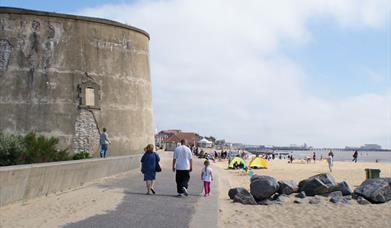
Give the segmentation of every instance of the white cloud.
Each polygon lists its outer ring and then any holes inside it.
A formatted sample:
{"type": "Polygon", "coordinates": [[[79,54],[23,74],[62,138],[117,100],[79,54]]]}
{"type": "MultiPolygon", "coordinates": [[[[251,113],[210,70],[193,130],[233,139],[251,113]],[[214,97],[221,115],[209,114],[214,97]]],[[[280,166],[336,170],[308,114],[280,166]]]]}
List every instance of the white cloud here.
{"type": "Polygon", "coordinates": [[[391,148],[391,103],[390,92],[375,94],[365,94],[355,97],[348,97],[337,100],[326,100],[308,93],[307,75],[294,60],[290,59],[281,51],[282,42],[292,45],[306,45],[312,38],[307,26],[310,21],[319,17],[328,18],[335,21],[336,25],[349,29],[381,28],[390,14],[390,1],[322,0],[283,1],[189,0],[168,0],[164,1],[140,1],[132,4],[106,5],[83,10],[79,14],[108,18],[140,27],[151,33],[151,62],[155,119],[158,129],[180,128],[239,142],[283,145],[306,142],[311,145],[326,146],[360,145],[366,143],[378,143],[391,148]]]}

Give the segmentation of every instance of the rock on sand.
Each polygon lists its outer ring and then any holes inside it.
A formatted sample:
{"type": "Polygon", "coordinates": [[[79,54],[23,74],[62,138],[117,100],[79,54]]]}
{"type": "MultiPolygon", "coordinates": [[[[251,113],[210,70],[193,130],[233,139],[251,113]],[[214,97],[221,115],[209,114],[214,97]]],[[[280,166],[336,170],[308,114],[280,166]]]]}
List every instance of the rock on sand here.
{"type": "Polygon", "coordinates": [[[307,196],[321,195],[324,194],[329,193],[333,191],[333,188],[337,186],[337,184],[334,178],[334,177],[327,173],[323,173],[311,177],[307,179],[303,180],[299,183],[299,190],[305,192],[307,196]]]}
{"type": "Polygon", "coordinates": [[[238,192],[244,191],[248,192],[247,191],[246,189],[241,187],[236,187],[238,188],[231,188],[228,193],[230,199],[233,200],[235,196],[238,192]]]}
{"type": "Polygon", "coordinates": [[[251,178],[250,191],[252,195],[253,195],[256,200],[263,200],[268,198],[278,191],[279,187],[279,185],[276,179],[270,176],[261,176],[255,175],[251,178]]]}
{"type": "Polygon", "coordinates": [[[238,191],[236,195],[234,196],[233,201],[235,202],[239,202],[243,204],[253,205],[257,205],[257,203],[253,197],[248,191],[244,189],[245,190],[238,191]]]}
{"type": "Polygon", "coordinates": [[[354,193],[358,195],[363,197],[373,203],[383,203],[388,201],[391,200],[391,178],[375,178],[373,179],[369,179],[364,181],[359,187],[354,190],[354,193]]]}
{"type": "Polygon", "coordinates": [[[277,182],[279,183],[279,188],[278,193],[281,194],[289,195],[298,191],[298,185],[295,181],[291,180],[282,180],[277,182]]]}
{"type": "Polygon", "coordinates": [[[344,196],[349,195],[351,195],[353,192],[350,187],[346,181],[344,181],[339,183],[331,190],[336,191],[341,191],[344,196]]]}

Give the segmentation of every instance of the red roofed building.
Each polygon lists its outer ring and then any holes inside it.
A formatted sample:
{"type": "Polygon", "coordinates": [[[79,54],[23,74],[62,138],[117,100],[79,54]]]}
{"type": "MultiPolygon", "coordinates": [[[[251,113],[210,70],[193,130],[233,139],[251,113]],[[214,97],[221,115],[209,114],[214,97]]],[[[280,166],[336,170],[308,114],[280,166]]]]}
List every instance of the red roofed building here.
{"type": "Polygon", "coordinates": [[[172,129],[174,130],[163,130],[159,132],[159,133],[155,135],[155,145],[158,147],[163,147],[164,141],[169,138],[169,137],[178,133],[182,131],[180,130],[172,129]]]}
{"type": "Polygon", "coordinates": [[[191,132],[179,132],[177,133],[172,135],[167,138],[168,139],[163,140],[163,143],[165,147],[165,150],[169,151],[173,151],[180,143],[180,142],[182,139],[186,140],[189,146],[194,146],[201,138],[198,134],[191,132]]]}

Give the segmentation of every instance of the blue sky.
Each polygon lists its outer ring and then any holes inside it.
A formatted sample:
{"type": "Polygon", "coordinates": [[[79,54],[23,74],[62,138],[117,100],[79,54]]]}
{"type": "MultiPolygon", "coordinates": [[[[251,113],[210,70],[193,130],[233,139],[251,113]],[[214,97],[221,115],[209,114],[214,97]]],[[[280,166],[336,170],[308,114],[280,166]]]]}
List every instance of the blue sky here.
{"type": "MultiPolygon", "coordinates": [[[[321,19],[309,22],[309,29],[312,33],[311,42],[305,46],[289,45],[283,47],[283,52],[298,62],[310,76],[308,86],[312,90],[319,95],[334,98],[356,95],[366,92],[370,93],[375,92],[384,91],[391,87],[390,81],[391,69],[391,50],[390,19],[387,25],[380,29],[344,29],[340,27],[332,20],[323,19],[321,19]],[[339,54],[335,54],[335,50],[339,50],[339,54]]],[[[136,1],[116,0],[107,0],[60,1],[44,0],[37,1],[31,0],[0,0],[0,6],[17,7],[63,13],[74,13],[86,8],[92,8],[107,4],[130,4],[136,1]]]]}
{"type": "Polygon", "coordinates": [[[64,13],[69,13],[76,12],[83,8],[92,7],[98,6],[107,3],[113,3],[111,4],[131,2],[133,1],[115,0],[106,1],[102,0],[78,0],[80,1],[70,0],[59,1],[53,0],[0,0],[0,5],[3,6],[16,7],[53,12],[64,13]]]}
{"type": "Polygon", "coordinates": [[[40,1],[22,0],[10,1],[0,0],[0,5],[107,18],[130,24],[144,29],[151,34],[150,49],[155,126],[159,129],[180,129],[198,132],[203,135],[212,135],[234,142],[283,145],[306,143],[317,146],[357,146],[375,142],[391,149],[391,2],[387,0],[352,0],[330,1],[325,0],[269,1],[245,0],[241,1],[221,0],[204,0],[126,1],[122,0],[102,1],[95,0],[71,1],[40,1]],[[177,104],[190,103],[189,107],[179,107],[177,104]],[[172,87],[170,81],[176,81],[172,87]]]}
{"type": "Polygon", "coordinates": [[[339,27],[333,20],[319,20],[309,24],[309,29],[312,33],[311,41],[306,46],[299,46],[291,45],[283,48],[285,53],[292,58],[299,62],[309,76],[309,85],[318,95],[334,98],[358,95],[364,93],[377,93],[380,91],[385,91],[391,87],[391,35],[390,31],[391,21],[381,29],[348,29],[339,27]]]}

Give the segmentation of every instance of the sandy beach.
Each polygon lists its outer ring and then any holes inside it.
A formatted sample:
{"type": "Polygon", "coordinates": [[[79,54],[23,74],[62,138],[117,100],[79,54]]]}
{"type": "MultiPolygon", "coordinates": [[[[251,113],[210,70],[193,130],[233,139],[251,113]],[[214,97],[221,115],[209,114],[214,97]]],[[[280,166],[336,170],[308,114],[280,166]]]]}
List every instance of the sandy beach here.
{"type": "MultiPolygon", "coordinates": [[[[244,205],[237,203],[233,203],[228,196],[228,190],[233,187],[244,187],[248,189],[250,184],[249,177],[241,173],[237,170],[227,170],[227,161],[213,163],[214,170],[219,176],[219,227],[380,227],[391,227],[391,202],[383,204],[361,205],[354,201],[349,205],[335,204],[328,202],[328,198],[323,198],[321,203],[317,205],[308,204],[308,198],[304,203],[299,205],[293,203],[295,198],[291,195],[288,201],[281,205],[260,206],[244,205]]],[[[286,160],[277,160],[269,161],[268,169],[253,170],[255,174],[272,176],[279,180],[288,179],[298,181],[320,173],[328,172],[327,162],[319,161],[309,164],[297,162],[289,165],[286,160]]],[[[381,169],[381,177],[391,177],[391,163],[363,163],[341,162],[335,162],[332,174],[338,182],[346,180],[353,190],[365,180],[365,168],[381,169]]]]}
{"type": "MultiPolygon", "coordinates": [[[[249,188],[249,177],[237,170],[227,170],[227,161],[212,163],[216,178],[212,188],[217,186],[218,198],[218,211],[219,227],[316,227],[391,227],[391,202],[374,205],[359,205],[353,200],[350,205],[336,204],[329,203],[325,197],[319,205],[310,205],[307,198],[304,204],[293,204],[295,198],[291,196],[288,201],[281,205],[260,206],[244,205],[232,202],[228,197],[228,190],[233,187],[242,187],[249,188]]],[[[132,195],[128,193],[134,185],[112,185],[113,180],[124,178],[129,178],[129,173],[100,180],[89,185],[61,193],[51,194],[45,197],[41,197],[13,204],[0,208],[0,227],[61,227],[67,224],[84,220],[99,215],[104,216],[124,207],[124,202],[134,202],[134,199],[127,199],[132,195]]],[[[279,180],[288,179],[299,181],[313,175],[328,171],[327,163],[318,161],[314,164],[302,164],[298,162],[293,164],[288,164],[286,160],[275,160],[269,162],[268,169],[252,170],[257,174],[270,175],[279,180]]],[[[365,180],[364,168],[376,168],[381,170],[381,176],[391,176],[391,163],[367,163],[335,162],[333,175],[338,182],[346,180],[353,189],[365,180]]],[[[165,169],[169,168],[171,154],[165,154],[161,156],[165,164],[165,169]]],[[[141,175],[136,171],[131,175],[138,181],[141,175]]],[[[146,199],[141,199],[142,205],[151,202],[146,199]]],[[[142,181],[138,184],[142,193],[143,189],[142,181]]],[[[203,197],[195,197],[208,204],[203,197]]],[[[164,193],[161,198],[167,200],[164,193]]],[[[176,193],[169,189],[168,193],[176,193]]],[[[133,195],[138,199],[141,195],[133,195]]],[[[134,205],[126,205],[131,209],[134,205]]],[[[198,176],[198,171],[194,173],[198,176]]],[[[179,204],[175,204],[176,209],[179,204]]],[[[196,161],[202,162],[202,159],[196,161]]]]}

